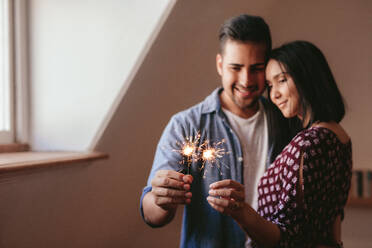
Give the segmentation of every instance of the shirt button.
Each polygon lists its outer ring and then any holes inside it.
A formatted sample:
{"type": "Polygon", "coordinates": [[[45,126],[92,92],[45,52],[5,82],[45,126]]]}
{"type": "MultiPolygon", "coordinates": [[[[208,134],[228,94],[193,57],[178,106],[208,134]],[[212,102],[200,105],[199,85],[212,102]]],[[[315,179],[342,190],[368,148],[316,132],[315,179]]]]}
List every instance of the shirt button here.
{"type": "Polygon", "coordinates": [[[243,157],[238,157],[238,161],[241,162],[243,161],[243,157]]]}

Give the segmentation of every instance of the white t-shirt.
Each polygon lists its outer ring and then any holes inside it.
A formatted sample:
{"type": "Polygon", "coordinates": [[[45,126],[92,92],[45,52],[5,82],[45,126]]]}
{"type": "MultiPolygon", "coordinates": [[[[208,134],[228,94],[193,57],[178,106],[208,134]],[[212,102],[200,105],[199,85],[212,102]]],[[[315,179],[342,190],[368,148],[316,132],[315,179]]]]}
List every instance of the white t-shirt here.
{"type": "MultiPolygon", "coordinates": [[[[232,128],[235,132],[239,139],[241,144],[243,155],[243,165],[245,193],[245,200],[253,209],[257,210],[258,204],[258,190],[257,192],[258,182],[263,175],[265,170],[268,153],[268,138],[267,119],[261,102],[259,105],[259,111],[251,117],[247,119],[238,116],[234,114],[226,109],[222,109],[226,115],[232,128]]],[[[246,247],[251,247],[249,238],[246,243],[246,247]]]]}

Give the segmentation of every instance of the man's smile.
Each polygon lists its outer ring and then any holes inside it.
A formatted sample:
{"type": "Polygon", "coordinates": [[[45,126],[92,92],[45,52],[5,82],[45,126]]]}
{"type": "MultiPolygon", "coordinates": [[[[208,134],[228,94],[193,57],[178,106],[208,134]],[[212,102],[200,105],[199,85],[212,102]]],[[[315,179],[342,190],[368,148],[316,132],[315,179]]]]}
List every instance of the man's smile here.
{"type": "Polygon", "coordinates": [[[256,85],[251,85],[253,86],[244,87],[238,86],[234,86],[234,90],[236,90],[240,96],[245,97],[243,98],[251,96],[253,94],[257,91],[258,91],[258,86],[256,85]]]}

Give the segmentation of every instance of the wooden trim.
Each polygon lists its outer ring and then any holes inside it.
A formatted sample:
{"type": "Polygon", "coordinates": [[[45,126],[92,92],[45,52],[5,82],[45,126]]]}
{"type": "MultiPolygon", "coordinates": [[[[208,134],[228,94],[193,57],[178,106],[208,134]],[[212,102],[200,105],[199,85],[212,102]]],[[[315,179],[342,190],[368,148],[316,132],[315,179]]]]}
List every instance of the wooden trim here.
{"type": "Polygon", "coordinates": [[[353,168],[353,173],[351,181],[351,185],[349,193],[348,201],[346,206],[348,207],[365,208],[372,208],[372,181],[366,178],[366,173],[372,169],[364,168],[353,168]],[[359,185],[355,173],[356,171],[364,173],[362,175],[362,195],[359,195],[359,188],[358,190],[359,185]]]}
{"type": "Polygon", "coordinates": [[[0,144],[0,153],[4,153],[19,152],[24,152],[29,150],[29,146],[28,144],[24,144],[15,143],[11,144],[0,144]]]}
{"type": "Polygon", "coordinates": [[[14,70],[13,69],[14,76],[14,94],[16,103],[14,107],[15,116],[14,117],[15,141],[21,143],[25,143],[29,142],[30,122],[30,107],[31,105],[30,100],[29,73],[30,69],[29,48],[30,41],[29,28],[29,1],[19,0],[14,0],[13,15],[14,15],[13,22],[14,23],[13,28],[14,36],[13,34],[14,70]]]}
{"type": "Polygon", "coordinates": [[[38,168],[44,168],[56,166],[60,166],[67,165],[73,163],[94,161],[100,159],[107,159],[109,155],[104,153],[98,152],[35,152],[31,151],[29,152],[5,153],[0,154],[0,174],[16,171],[20,171],[38,168]]]}

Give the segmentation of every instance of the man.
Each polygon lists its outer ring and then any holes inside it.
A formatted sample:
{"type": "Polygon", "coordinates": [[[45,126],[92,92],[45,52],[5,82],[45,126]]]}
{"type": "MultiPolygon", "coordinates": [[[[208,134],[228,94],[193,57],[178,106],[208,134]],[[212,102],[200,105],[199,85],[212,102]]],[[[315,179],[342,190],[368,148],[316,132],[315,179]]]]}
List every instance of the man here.
{"type": "Polygon", "coordinates": [[[216,58],[217,69],[222,81],[222,88],[217,89],[202,102],[188,109],[173,116],[164,131],[158,145],[151,173],[141,198],[141,213],[146,223],[154,227],[163,226],[171,221],[177,209],[178,205],[185,204],[181,243],[181,247],[244,247],[246,238],[244,233],[231,217],[223,215],[212,209],[206,200],[211,183],[225,179],[232,179],[245,185],[245,200],[253,206],[257,206],[257,184],[266,167],[289,140],[283,121],[279,120],[280,116],[261,95],[265,88],[265,57],[271,49],[271,38],[269,28],[262,18],[248,15],[240,15],[226,21],[220,30],[219,38],[220,42],[220,50],[216,58]],[[187,160],[182,154],[174,151],[180,149],[179,145],[189,137],[197,139],[198,146],[209,139],[210,144],[224,140],[223,147],[227,153],[214,163],[197,159],[191,159],[191,174],[187,175],[180,172],[180,162],[185,165],[187,160]],[[269,125],[284,125],[281,134],[273,134],[270,130],[269,125]]]}

